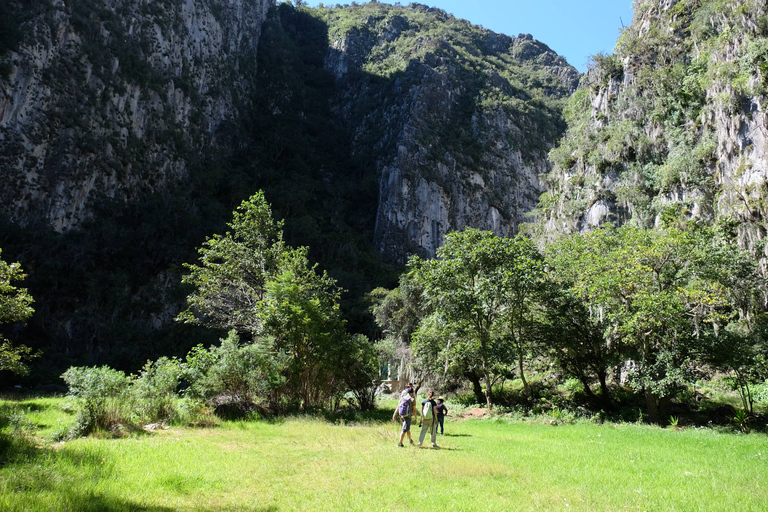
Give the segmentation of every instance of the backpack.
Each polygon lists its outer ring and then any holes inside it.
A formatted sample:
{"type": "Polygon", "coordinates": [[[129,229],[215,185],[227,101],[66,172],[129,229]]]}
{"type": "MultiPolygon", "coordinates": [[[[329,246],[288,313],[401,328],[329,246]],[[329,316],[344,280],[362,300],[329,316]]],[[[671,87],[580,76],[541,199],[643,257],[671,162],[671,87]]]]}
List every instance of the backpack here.
{"type": "Polygon", "coordinates": [[[433,417],[433,406],[431,400],[426,400],[423,405],[422,414],[423,418],[428,419],[432,419],[433,417]]]}
{"type": "Polygon", "coordinates": [[[398,414],[402,417],[406,417],[411,415],[411,409],[410,404],[411,400],[410,397],[405,397],[401,399],[398,408],[398,414]]]}

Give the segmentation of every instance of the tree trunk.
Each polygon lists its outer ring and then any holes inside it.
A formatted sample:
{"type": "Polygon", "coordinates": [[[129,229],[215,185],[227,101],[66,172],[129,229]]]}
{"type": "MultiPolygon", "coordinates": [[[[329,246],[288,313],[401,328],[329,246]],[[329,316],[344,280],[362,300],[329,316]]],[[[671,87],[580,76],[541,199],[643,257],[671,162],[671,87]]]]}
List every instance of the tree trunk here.
{"type": "Polygon", "coordinates": [[[486,400],[482,387],[481,383],[481,379],[476,372],[472,371],[473,372],[467,372],[466,376],[472,384],[473,390],[477,403],[479,404],[486,400]]]}
{"type": "Polygon", "coordinates": [[[518,350],[518,369],[519,375],[523,383],[524,390],[526,395],[529,396],[531,395],[531,391],[529,385],[526,380],[523,367],[523,358],[522,351],[518,350]]]}
{"type": "Polygon", "coordinates": [[[485,371],[484,373],[485,385],[485,394],[487,409],[490,410],[493,408],[492,391],[492,383],[489,372],[485,371]]]}
{"type": "Polygon", "coordinates": [[[597,372],[602,396],[601,398],[605,408],[609,410],[613,408],[613,405],[611,401],[610,395],[607,384],[607,373],[605,370],[597,372]]]}
{"type": "Polygon", "coordinates": [[[591,400],[592,401],[597,402],[597,398],[590,388],[590,384],[588,379],[584,375],[580,375],[579,378],[580,382],[581,382],[584,389],[585,393],[591,400]]]}
{"type": "Polygon", "coordinates": [[[646,387],[644,391],[650,421],[659,425],[663,424],[661,422],[665,408],[671,400],[670,396],[659,397],[649,390],[646,387]]]}

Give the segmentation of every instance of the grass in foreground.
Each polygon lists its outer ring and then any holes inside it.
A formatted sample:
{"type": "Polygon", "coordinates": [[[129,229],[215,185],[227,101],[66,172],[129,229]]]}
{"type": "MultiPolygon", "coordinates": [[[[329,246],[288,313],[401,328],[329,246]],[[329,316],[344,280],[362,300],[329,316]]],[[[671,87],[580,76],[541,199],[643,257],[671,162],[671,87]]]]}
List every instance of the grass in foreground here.
{"type": "MultiPolygon", "coordinates": [[[[280,422],[226,423],[215,429],[178,428],[121,439],[81,439],[61,445],[41,447],[26,443],[0,446],[5,462],[0,468],[0,511],[150,511],[417,510],[434,507],[462,511],[490,510],[673,511],[716,510],[763,511],[767,500],[768,444],[764,435],[733,435],[693,429],[678,431],[630,424],[550,426],[489,420],[448,421],[445,436],[437,438],[443,449],[397,448],[398,427],[392,423],[333,424],[318,418],[292,418],[280,422]]],[[[38,399],[28,414],[40,432],[49,432],[68,418],[64,413],[54,414],[62,401],[38,399]]]]}

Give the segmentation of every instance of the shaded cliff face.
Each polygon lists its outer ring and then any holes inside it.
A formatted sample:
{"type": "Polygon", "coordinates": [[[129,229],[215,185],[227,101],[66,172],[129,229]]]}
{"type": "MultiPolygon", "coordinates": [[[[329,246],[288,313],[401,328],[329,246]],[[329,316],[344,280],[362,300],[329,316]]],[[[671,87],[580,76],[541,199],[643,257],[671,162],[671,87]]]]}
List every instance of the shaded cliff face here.
{"type": "Polygon", "coordinates": [[[335,73],[340,90],[335,109],[353,126],[353,151],[371,155],[380,182],[374,246],[390,260],[403,263],[410,253],[433,257],[446,232],[467,227],[488,229],[505,236],[513,235],[542,192],[538,176],[549,170],[546,154],[564,130],[560,112],[565,98],[574,90],[580,74],[543,44],[524,34],[517,38],[500,35],[456,19],[442,11],[417,4],[401,7],[373,3],[345,9],[319,9],[318,14],[328,24],[330,49],[325,65],[335,73]]]}
{"type": "MultiPolygon", "coordinates": [[[[172,322],[188,291],[180,282],[184,262],[194,261],[205,237],[224,230],[234,208],[257,190],[263,190],[277,218],[284,218],[286,242],[310,247],[310,257],[347,289],[342,305],[350,331],[376,335],[364,295],[376,286],[395,286],[398,270],[392,266],[413,253],[432,255],[447,231],[472,226],[512,235],[540,193],[538,174],[547,170],[546,153],[564,130],[561,109],[579,74],[531,36],[504,37],[422,5],[403,7],[380,4],[314,10],[282,3],[265,13],[267,2],[248,0],[167,0],[163,2],[74,0],[11,13],[20,20],[12,37],[0,29],[0,171],[9,186],[0,190],[0,243],[4,257],[21,262],[29,277],[25,283],[36,300],[36,313],[17,339],[46,353],[39,363],[55,380],[69,364],[107,364],[133,372],[159,355],[184,355],[193,344],[214,342],[217,334],[172,322]]],[[[0,9],[27,4],[26,0],[11,0],[0,9]]]]}
{"type": "Polygon", "coordinates": [[[768,95],[768,11],[764,2],[738,0],[669,0],[636,2],[633,24],[627,28],[618,42],[615,55],[595,57],[595,66],[588,72],[565,111],[569,129],[560,145],[551,154],[554,168],[547,178],[549,189],[540,202],[539,231],[545,238],[568,232],[583,231],[606,222],[631,223],[646,227],[658,225],[664,217],[697,219],[704,223],[729,222],[740,242],[758,255],[765,254],[760,241],[766,234],[768,186],[768,136],[766,110],[768,95]]]}
{"type": "Polygon", "coordinates": [[[16,37],[5,37],[0,55],[0,170],[4,184],[0,192],[0,207],[12,220],[25,225],[33,219],[43,219],[58,231],[68,231],[90,216],[94,198],[107,197],[128,201],[186,178],[189,164],[216,143],[218,131],[248,108],[260,29],[271,0],[83,0],[39,2],[33,9],[24,2],[9,0],[0,11],[16,37]]]}

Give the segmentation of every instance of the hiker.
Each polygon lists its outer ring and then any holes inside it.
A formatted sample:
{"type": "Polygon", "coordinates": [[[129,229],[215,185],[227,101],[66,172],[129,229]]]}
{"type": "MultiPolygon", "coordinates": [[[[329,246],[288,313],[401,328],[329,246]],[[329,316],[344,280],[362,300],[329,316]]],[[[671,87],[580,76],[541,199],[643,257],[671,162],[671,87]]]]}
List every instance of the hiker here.
{"type": "Polygon", "coordinates": [[[444,435],[444,417],[448,414],[448,410],[445,404],[445,399],[442,395],[437,399],[438,401],[437,406],[435,407],[437,422],[435,429],[437,432],[437,427],[439,426],[441,436],[444,435]]]}
{"type": "Polygon", "coordinates": [[[396,423],[398,414],[400,416],[402,423],[402,427],[398,447],[404,447],[403,441],[406,434],[407,434],[410,444],[414,444],[410,431],[412,418],[416,413],[414,405],[415,400],[414,395],[414,389],[411,387],[407,387],[403,392],[401,396],[400,401],[394,412],[392,420],[396,423]]]}
{"type": "Polygon", "coordinates": [[[427,395],[427,399],[422,402],[422,418],[421,422],[422,428],[419,438],[418,446],[421,447],[427,432],[430,432],[431,448],[440,448],[436,443],[436,431],[435,410],[437,405],[434,399],[433,400],[434,391],[430,390],[427,395]]]}

